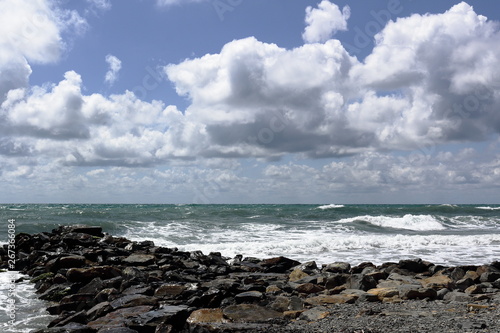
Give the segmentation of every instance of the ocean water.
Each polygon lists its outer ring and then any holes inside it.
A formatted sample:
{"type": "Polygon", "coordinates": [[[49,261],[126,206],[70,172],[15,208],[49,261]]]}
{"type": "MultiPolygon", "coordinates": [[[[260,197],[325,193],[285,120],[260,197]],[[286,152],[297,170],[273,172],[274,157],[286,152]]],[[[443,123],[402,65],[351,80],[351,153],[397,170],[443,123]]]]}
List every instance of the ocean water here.
{"type": "MultiPolygon", "coordinates": [[[[319,265],[337,261],[345,261],[355,264],[369,260],[375,264],[409,258],[420,258],[442,265],[485,264],[500,259],[500,205],[344,205],[336,204],[314,205],[49,205],[21,205],[0,205],[0,224],[5,230],[0,232],[0,243],[7,243],[7,221],[15,218],[16,232],[34,233],[51,230],[61,225],[76,224],[98,225],[103,227],[104,231],[116,236],[124,236],[132,240],[152,240],[157,245],[178,248],[185,251],[200,250],[206,253],[217,251],[230,258],[238,254],[250,257],[266,258],[281,255],[303,262],[315,260],[319,265]]],[[[3,324],[2,332],[27,332],[36,325],[47,322],[50,318],[40,311],[40,302],[35,300],[31,286],[27,283],[17,285],[19,298],[17,302],[16,325],[3,324]]],[[[7,290],[0,290],[0,323],[7,323],[8,319],[6,310],[7,290]]],[[[8,273],[0,273],[1,283],[8,273]]]]}

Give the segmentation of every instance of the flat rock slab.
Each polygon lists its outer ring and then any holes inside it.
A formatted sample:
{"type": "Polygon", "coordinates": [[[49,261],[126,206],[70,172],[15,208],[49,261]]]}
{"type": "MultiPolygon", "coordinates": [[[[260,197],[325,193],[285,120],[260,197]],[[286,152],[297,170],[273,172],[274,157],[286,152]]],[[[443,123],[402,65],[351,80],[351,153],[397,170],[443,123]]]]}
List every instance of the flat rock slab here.
{"type": "Polygon", "coordinates": [[[360,297],[356,295],[345,295],[339,294],[341,295],[323,295],[311,297],[304,300],[304,302],[311,305],[334,304],[350,304],[355,303],[355,301],[360,297]]]}
{"type": "Polygon", "coordinates": [[[109,313],[103,317],[97,319],[88,323],[87,326],[97,329],[108,328],[125,327],[125,320],[131,318],[135,317],[141,314],[151,311],[154,308],[151,306],[137,306],[135,307],[125,308],[114,311],[109,313]]]}
{"type": "Polygon", "coordinates": [[[224,315],[230,319],[235,322],[264,322],[271,319],[274,319],[283,317],[282,313],[254,304],[240,304],[238,305],[232,305],[228,307],[223,310],[224,315]]]}
{"type": "Polygon", "coordinates": [[[155,257],[154,255],[142,254],[133,254],[122,260],[124,263],[129,265],[140,266],[147,266],[155,263],[155,257]]]}

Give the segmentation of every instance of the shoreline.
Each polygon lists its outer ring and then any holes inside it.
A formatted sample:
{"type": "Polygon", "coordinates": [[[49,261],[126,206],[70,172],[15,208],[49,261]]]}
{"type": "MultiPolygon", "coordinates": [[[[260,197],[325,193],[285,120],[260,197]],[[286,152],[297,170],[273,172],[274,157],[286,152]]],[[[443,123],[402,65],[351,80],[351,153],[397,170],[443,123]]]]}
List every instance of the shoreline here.
{"type": "MultiPolygon", "coordinates": [[[[39,298],[52,302],[46,311],[58,316],[46,329],[35,331],[39,333],[71,332],[77,333],[250,332],[405,332],[420,328],[414,332],[465,332],[500,332],[498,320],[500,304],[500,262],[496,261],[487,265],[470,265],[447,267],[416,259],[408,259],[376,266],[367,262],[354,266],[344,262],[324,264],[320,267],[314,262],[303,263],[284,257],[262,259],[242,256],[226,258],[217,253],[204,254],[200,251],[185,252],[176,249],[156,246],[150,241],[137,242],[103,233],[101,227],[71,225],[36,234],[17,234],[15,240],[17,254],[16,269],[30,276],[39,294],[39,298]]],[[[1,247],[1,268],[7,268],[7,248],[1,247]]]]}

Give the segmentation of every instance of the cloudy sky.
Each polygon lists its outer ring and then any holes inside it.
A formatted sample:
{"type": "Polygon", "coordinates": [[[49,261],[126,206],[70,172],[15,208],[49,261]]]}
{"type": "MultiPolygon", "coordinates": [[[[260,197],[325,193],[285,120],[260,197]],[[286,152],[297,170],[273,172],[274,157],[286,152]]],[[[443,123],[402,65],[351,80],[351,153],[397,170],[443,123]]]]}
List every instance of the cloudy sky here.
{"type": "Polygon", "coordinates": [[[339,1],[317,0],[78,0],[0,0],[0,202],[14,203],[497,203],[500,192],[500,6],[497,0],[450,1],[410,0],[339,1]]]}

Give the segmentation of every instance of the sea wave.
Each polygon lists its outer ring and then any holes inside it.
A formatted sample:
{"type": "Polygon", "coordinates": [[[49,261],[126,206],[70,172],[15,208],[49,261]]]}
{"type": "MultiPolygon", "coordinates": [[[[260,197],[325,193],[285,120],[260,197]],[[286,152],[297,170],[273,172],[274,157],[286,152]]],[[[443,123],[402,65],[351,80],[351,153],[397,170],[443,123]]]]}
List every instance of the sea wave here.
{"type": "Polygon", "coordinates": [[[445,230],[446,228],[440,220],[431,215],[417,215],[407,214],[401,217],[397,216],[372,216],[368,215],[342,219],[336,222],[341,223],[353,223],[359,221],[366,222],[379,227],[395,229],[402,229],[420,231],[445,230]]]}
{"type": "Polygon", "coordinates": [[[342,208],[346,206],[339,204],[325,204],[327,205],[322,205],[315,208],[319,209],[323,209],[321,210],[329,209],[333,209],[342,208]]]}
{"type": "Polygon", "coordinates": [[[500,210],[500,207],[483,206],[478,206],[480,207],[475,207],[476,209],[489,210],[500,210]]]}

